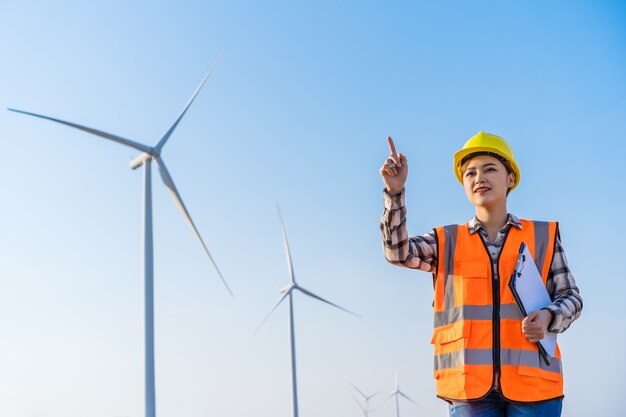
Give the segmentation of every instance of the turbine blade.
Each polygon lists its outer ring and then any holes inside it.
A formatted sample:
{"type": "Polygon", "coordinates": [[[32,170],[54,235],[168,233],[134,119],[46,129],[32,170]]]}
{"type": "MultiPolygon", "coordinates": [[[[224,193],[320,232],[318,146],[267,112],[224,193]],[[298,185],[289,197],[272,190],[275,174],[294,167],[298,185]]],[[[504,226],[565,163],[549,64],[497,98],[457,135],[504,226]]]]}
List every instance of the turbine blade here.
{"type": "Polygon", "coordinates": [[[394,392],[383,400],[378,406],[372,409],[369,410],[371,411],[375,411],[377,410],[383,405],[390,399],[393,398],[396,393],[394,392]]]}
{"type": "Polygon", "coordinates": [[[288,242],[287,235],[279,205],[277,203],[277,210],[281,227],[282,234],[284,245],[285,254],[288,261],[288,269],[290,278],[292,283],[295,283],[295,276],[294,272],[292,259],[288,242]]]}
{"type": "Polygon", "coordinates": [[[327,300],[299,286],[294,287],[296,288],[305,294],[311,297],[330,305],[335,307],[348,313],[357,317],[361,318],[361,316],[353,312],[342,307],[327,300]]]}
{"type": "Polygon", "coordinates": [[[366,398],[368,402],[370,400],[382,392],[384,391],[382,390],[378,391],[375,392],[375,393],[371,395],[366,398]]]}
{"type": "Polygon", "coordinates": [[[355,385],[352,383],[348,381],[348,382],[363,398],[367,400],[368,398],[369,397],[355,385]]]}
{"type": "Polygon", "coordinates": [[[281,296],[270,311],[266,316],[259,326],[255,332],[255,336],[258,333],[261,328],[273,313],[287,296],[290,295],[291,291],[287,291],[281,296]]]}
{"type": "Polygon", "coordinates": [[[407,400],[411,402],[421,408],[425,408],[423,406],[411,398],[407,396],[407,395],[400,391],[399,390],[398,394],[407,400]]]}
{"type": "Polygon", "coordinates": [[[381,390],[380,390],[375,393],[371,395],[367,398],[369,400],[378,395],[383,391],[381,390]]]}
{"type": "Polygon", "coordinates": [[[352,395],[352,396],[357,404],[358,404],[359,408],[361,409],[363,413],[367,413],[367,409],[361,404],[357,397],[353,394],[352,395]]]}
{"type": "Polygon", "coordinates": [[[216,67],[220,59],[221,59],[222,53],[220,53],[209,70],[204,77],[184,107],[176,120],[173,124],[161,139],[158,143],[155,148],[159,153],[183,117],[201,89],[209,77],[216,67]]]}
{"type": "Polygon", "coordinates": [[[159,172],[164,183],[174,201],[182,213],[185,219],[191,228],[194,234],[201,244],[226,288],[232,297],[233,294],[207,247],[197,229],[186,208],[170,174],[169,173],[163,160],[159,155],[155,159],[159,168],[159,172]]]}
{"type": "Polygon", "coordinates": [[[8,108],[9,111],[20,113],[52,121],[72,127],[119,143],[149,154],[153,154],[153,149],[142,144],[105,132],[66,121],[47,116],[11,108],[8,108]]]}

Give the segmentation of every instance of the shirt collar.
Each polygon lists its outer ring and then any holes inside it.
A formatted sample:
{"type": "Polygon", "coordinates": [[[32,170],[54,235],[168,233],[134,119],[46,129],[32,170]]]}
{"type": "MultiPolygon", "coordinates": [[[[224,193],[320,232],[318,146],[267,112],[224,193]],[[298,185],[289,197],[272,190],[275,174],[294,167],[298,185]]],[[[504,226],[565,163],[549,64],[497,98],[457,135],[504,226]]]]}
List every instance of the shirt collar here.
{"type": "MultiPolygon", "coordinates": [[[[521,230],[522,229],[522,225],[520,221],[516,216],[509,213],[508,215],[507,222],[503,228],[503,230],[514,226],[521,230]]],[[[476,233],[479,229],[484,229],[484,227],[475,215],[468,223],[469,233],[472,234],[476,233]]]]}

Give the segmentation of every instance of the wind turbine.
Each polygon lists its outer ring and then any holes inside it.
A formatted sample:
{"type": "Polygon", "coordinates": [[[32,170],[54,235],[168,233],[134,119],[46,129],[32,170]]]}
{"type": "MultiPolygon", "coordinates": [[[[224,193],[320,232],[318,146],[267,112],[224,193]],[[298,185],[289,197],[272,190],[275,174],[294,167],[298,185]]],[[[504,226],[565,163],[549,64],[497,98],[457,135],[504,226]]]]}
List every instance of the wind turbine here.
{"type": "Polygon", "coordinates": [[[381,405],[383,404],[393,397],[395,397],[396,417],[400,417],[399,408],[399,397],[402,397],[411,402],[420,408],[424,409],[424,407],[409,397],[404,393],[400,390],[398,372],[396,369],[396,385],[395,389],[390,396],[385,399],[381,405]]]}
{"type": "Polygon", "coordinates": [[[8,110],[57,122],[133,148],[142,153],[130,162],[130,167],[134,169],[144,166],[143,210],[143,267],[142,273],[144,288],[144,329],[145,377],[144,383],[145,405],[145,417],[155,417],[156,412],[155,403],[154,335],[153,270],[152,198],[151,162],[154,160],[159,168],[159,172],[165,186],[206,253],[229,293],[233,295],[191,218],[185,205],[161,156],[162,149],[183,117],[219,61],[219,56],[204,77],[186,104],[176,120],[154,147],[149,146],[109,133],[51,117],[20,110],[8,108],[8,110]]]}
{"type": "Polygon", "coordinates": [[[290,282],[279,290],[282,295],[261,323],[257,329],[257,333],[271,315],[282,302],[285,298],[289,297],[289,322],[290,344],[291,372],[292,404],[292,417],[299,417],[297,391],[296,364],[295,339],[295,331],[293,307],[293,291],[296,290],[306,295],[332,306],[358,317],[360,316],[305,289],[296,282],[289,245],[285,228],[279,206],[277,207],[284,245],[285,255],[287,259],[290,282]]]}
{"type": "Polygon", "coordinates": [[[362,417],[369,417],[369,411],[367,406],[367,402],[366,401],[366,405],[361,404],[361,403],[357,397],[353,394],[352,395],[352,396],[359,407],[361,409],[362,417]]]}
{"type": "Polygon", "coordinates": [[[369,411],[373,411],[374,410],[370,410],[369,403],[371,399],[380,393],[380,391],[371,395],[367,395],[355,385],[353,383],[349,382],[349,383],[363,399],[365,404],[363,407],[360,402],[354,397],[362,411],[364,417],[369,417],[369,411]]]}

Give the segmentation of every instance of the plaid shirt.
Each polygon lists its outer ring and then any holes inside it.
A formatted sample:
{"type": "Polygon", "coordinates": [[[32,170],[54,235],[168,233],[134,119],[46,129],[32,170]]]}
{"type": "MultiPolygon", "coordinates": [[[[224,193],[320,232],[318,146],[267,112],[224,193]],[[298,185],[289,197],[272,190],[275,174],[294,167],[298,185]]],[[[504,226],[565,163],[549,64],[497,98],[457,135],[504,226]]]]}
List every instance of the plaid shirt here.
{"type": "MultiPolygon", "coordinates": [[[[406,261],[416,257],[419,261],[417,269],[431,273],[437,265],[437,244],[434,230],[421,236],[408,236],[406,224],[405,190],[392,196],[384,192],[385,209],[381,219],[382,240],[385,257],[392,264],[407,267],[406,261]]],[[[556,333],[562,333],[580,316],[583,305],[575,280],[568,266],[566,257],[562,246],[557,236],[554,255],[546,286],[553,304],[546,307],[553,314],[553,318],[547,330],[556,333]]],[[[478,232],[487,246],[494,268],[495,274],[494,279],[498,279],[496,262],[506,236],[511,227],[523,228],[519,220],[515,215],[509,214],[507,223],[499,232],[494,242],[489,241],[486,230],[476,217],[470,220],[468,224],[469,232],[473,234],[478,232]]]]}

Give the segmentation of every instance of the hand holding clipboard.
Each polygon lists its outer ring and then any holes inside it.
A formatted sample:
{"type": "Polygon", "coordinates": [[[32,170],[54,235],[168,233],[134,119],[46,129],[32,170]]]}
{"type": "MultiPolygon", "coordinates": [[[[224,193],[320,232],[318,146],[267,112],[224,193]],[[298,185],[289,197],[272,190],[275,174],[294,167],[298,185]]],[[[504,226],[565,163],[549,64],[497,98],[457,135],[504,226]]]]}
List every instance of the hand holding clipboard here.
{"type": "MultiPolygon", "coordinates": [[[[509,282],[509,286],[518,305],[524,317],[527,317],[529,312],[533,312],[541,309],[551,304],[551,300],[535,263],[532,258],[526,245],[523,242],[520,247],[518,259],[512,276],[509,282]]],[[[537,343],[540,352],[545,362],[549,365],[552,357],[555,356],[557,334],[546,332],[544,338],[537,343]]]]}

